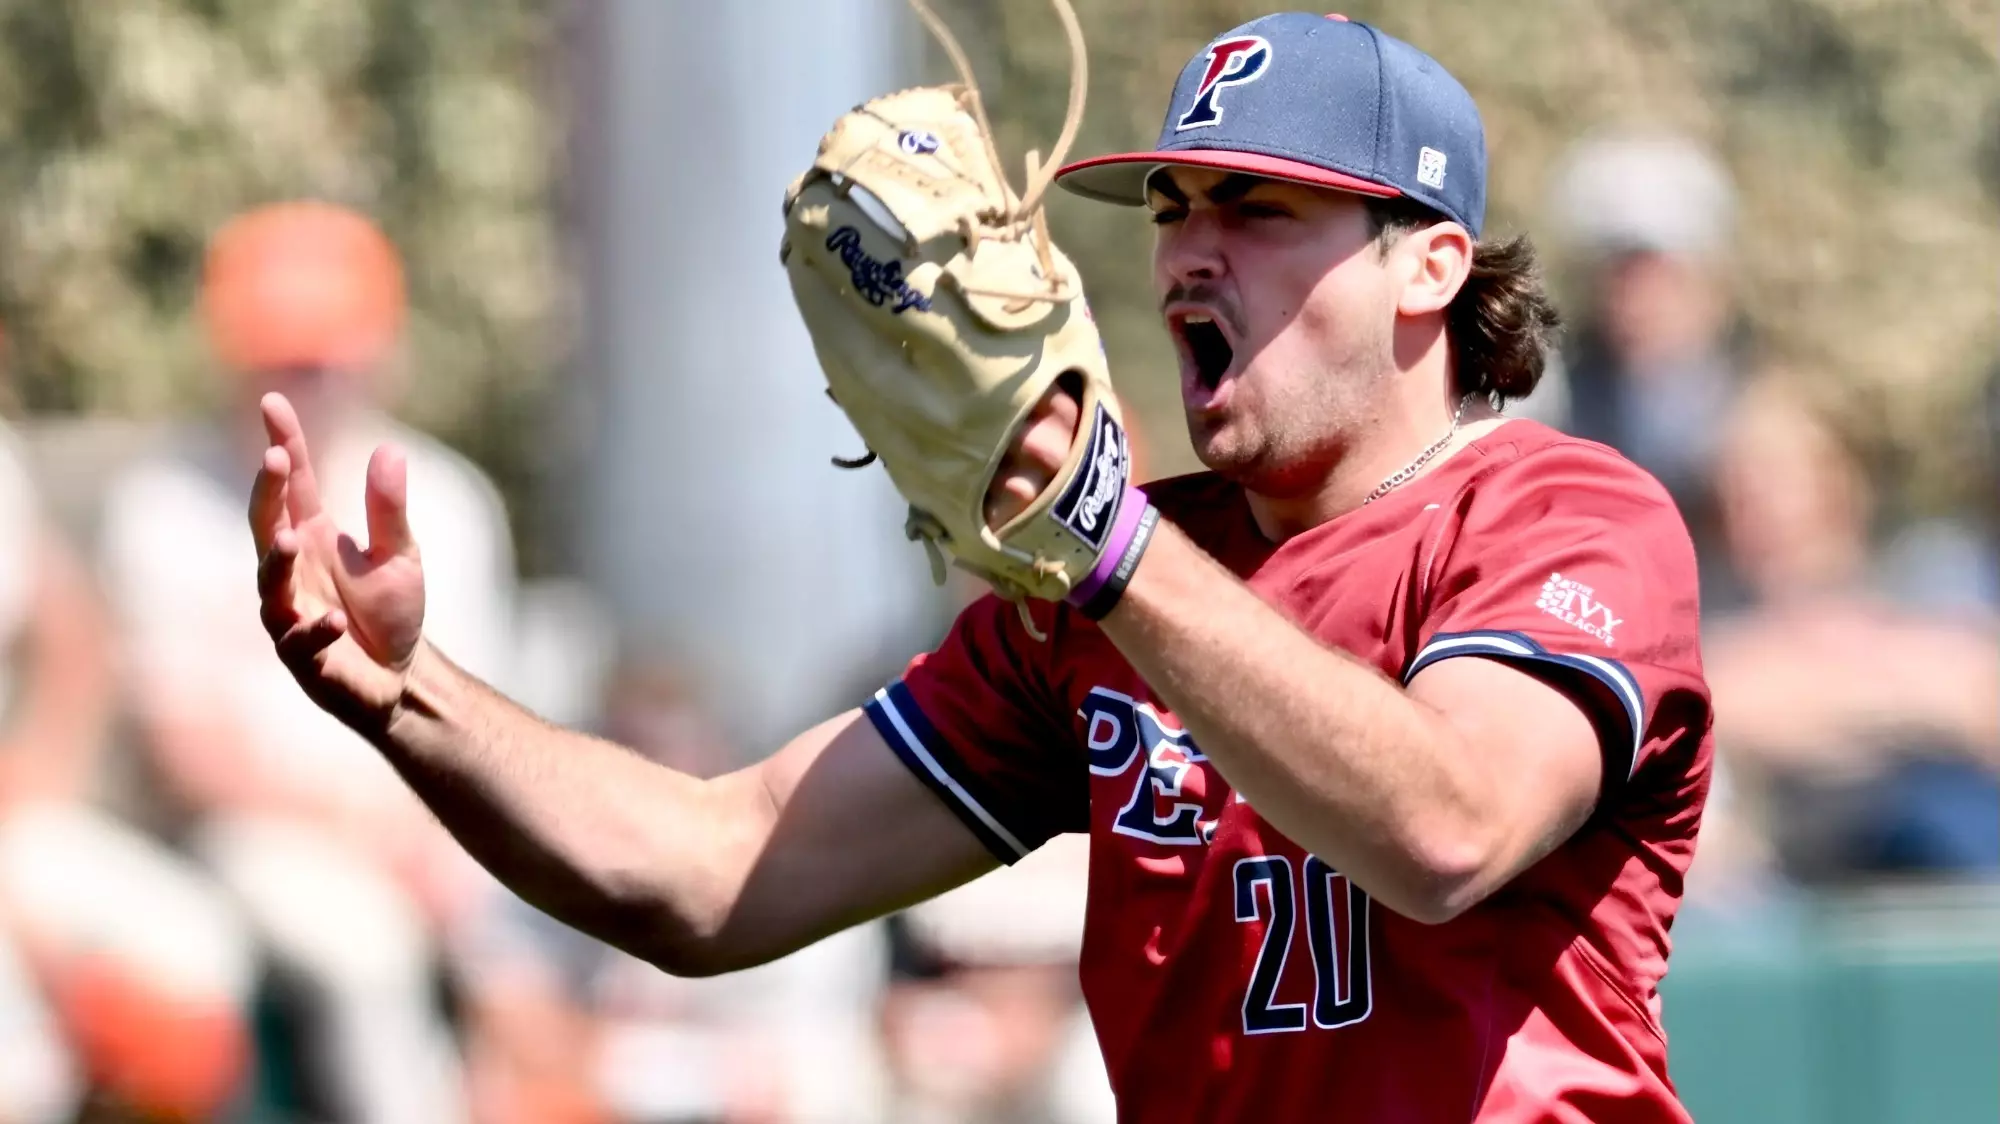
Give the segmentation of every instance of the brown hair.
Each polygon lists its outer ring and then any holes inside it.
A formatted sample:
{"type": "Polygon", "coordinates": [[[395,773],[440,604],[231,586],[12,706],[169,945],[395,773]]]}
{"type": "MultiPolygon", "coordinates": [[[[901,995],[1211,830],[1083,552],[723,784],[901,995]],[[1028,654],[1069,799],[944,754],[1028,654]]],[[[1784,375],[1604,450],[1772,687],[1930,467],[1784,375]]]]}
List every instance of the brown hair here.
{"type": "MultiPolygon", "coordinates": [[[[1525,234],[1502,241],[1476,243],[1470,273],[1445,313],[1459,392],[1482,396],[1496,405],[1531,394],[1544,372],[1547,354],[1561,325],[1560,315],[1545,290],[1534,250],[1525,234]]],[[[1369,199],[1367,208],[1383,253],[1396,237],[1446,220],[1438,211],[1406,199],[1369,199]]]]}

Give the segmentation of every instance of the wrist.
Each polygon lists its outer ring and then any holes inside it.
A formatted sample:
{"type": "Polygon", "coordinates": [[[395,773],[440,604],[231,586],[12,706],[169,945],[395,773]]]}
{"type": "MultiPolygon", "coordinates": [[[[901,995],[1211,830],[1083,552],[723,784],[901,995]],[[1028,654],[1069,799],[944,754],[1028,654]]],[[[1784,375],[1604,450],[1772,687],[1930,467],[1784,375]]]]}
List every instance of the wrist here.
{"type": "Polygon", "coordinates": [[[1074,586],[1067,600],[1089,619],[1100,620],[1119,602],[1150,543],[1159,519],[1159,513],[1139,490],[1128,485],[1122,497],[1104,550],[1088,575],[1074,586]]]}
{"type": "Polygon", "coordinates": [[[419,638],[392,696],[363,731],[371,741],[384,748],[390,743],[409,744],[416,725],[441,718],[440,698],[447,665],[437,651],[425,640],[419,638]]]}

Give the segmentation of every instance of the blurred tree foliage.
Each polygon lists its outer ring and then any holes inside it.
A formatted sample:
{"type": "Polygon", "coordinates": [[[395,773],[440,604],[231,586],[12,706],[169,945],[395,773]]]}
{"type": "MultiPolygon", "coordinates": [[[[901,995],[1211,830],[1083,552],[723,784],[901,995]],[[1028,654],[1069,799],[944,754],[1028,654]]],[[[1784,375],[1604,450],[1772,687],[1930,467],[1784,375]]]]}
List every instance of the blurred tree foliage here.
{"type": "Polygon", "coordinates": [[[202,252],[209,233],[236,211],[277,199],[314,196],[353,206],[376,217],[405,254],[412,301],[405,414],[464,448],[494,472],[517,507],[535,473],[537,419],[554,371],[567,353],[567,274],[552,213],[562,137],[554,8],[543,0],[0,0],[0,320],[8,336],[14,397],[28,410],[148,415],[195,404],[217,389],[193,309],[202,252]]]}
{"type": "MultiPolygon", "coordinates": [[[[2000,5],[1993,0],[1555,0],[1497,5],[1487,0],[1345,0],[1345,12],[1427,49],[1467,84],[1483,109],[1490,149],[1490,230],[1549,231],[1548,173],[1570,142],[1594,130],[1632,126],[1675,129],[1711,147],[1733,174],[1740,194],[1734,282],[1756,335],[1771,358],[1839,380],[1877,423],[1879,437],[1907,454],[1917,482],[1938,496],[1963,479],[1969,395],[2000,353],[2000,5]]],[[[1091,46],[1091,100],[1077,155],[1151,147],[1177,71],[1206,40],[1273,7],[1244,0],[1075,0],[1091,46]]],[[[1057,193],[1051,223],[1088,278],[1124,392],[1150,424],[1155,472],[1187,467],[1170,362],[1147,292],[1148,229],[1143,220],[1057,193]]],[[[1061,118],[1068,54],[1047,0],[951,0],[944,7],[974,58],[1007,153],[1047,147],[1061,118]]],[[[1560,274],[1561,246],[1543,246],[1560,274]]],[[[932,76],[950,72],[933,58],[932,76]]]]}

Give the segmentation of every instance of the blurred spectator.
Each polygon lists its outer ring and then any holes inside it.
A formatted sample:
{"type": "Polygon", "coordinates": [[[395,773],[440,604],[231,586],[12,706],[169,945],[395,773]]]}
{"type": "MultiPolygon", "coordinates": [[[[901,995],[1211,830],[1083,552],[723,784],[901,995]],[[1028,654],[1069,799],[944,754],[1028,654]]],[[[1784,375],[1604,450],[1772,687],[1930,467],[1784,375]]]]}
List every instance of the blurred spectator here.
{"type": "Polygon", "coordinates": [[[307,701],[274,656],[256,615],[254,551],[244,518],[245,491],[264,443],[257,402],[270,390],[289,394],[308,432],[323,501],[343,526],[361,529],[364,465],[376,445],[391,440],[408,451],[412,521],[429,576],[426,632],[459,663],[505,689],[514,580],[511,537],[496,491],[479,470],[443,445],[388,418],[405,297],[401,261],[385,237],[365,217],[330,205],[288,202],[238,216],[213,237],[205,260],[201,308],[215,355],[228,374],[221,413],[176,432],[163,448],[125,470],[108,491],[102,532],[103,572],[119,618],[140,731],[181,819],[185,843],[230,889],[285,982],[311,1055],[294,1078],[313,1118],[376,1124],[439,1124],[466,1118],[460,1059],[437,996],[435,970],[442,951],[474,929],[492,908],[498,889],[447,836],[370,747],[307,701]]]}
{"type": "MultiPolygon", "coordinates": [[[[597,1082],[620,1119],[641,1124],[837,1124],[892,1120],[875,1020],[888,967],[882,926],[865,925],[830,937],[772,964],[712,979],[676,979],[645,963],[563,930],[554,939],[568,941],[576,989],[600,1017],[597,1082]]],[[[697,703],[693,687],[676,668],[629,656],[609,678],[599,733],[690,776],[711,777],[741,764],[741,753],[697,703]]],[[[537,916],[532,921],[557,931],[555,924],[537,916]]]]}
{"type": "Polygon", "coordinates": [[[163,1120],[207,1120],[238,1094],[248,1067],[246,1009],[253,977],[252,951],[223,896],[184,862],[91,802],[108,732],[114,679],[107,628],[87,572],[40,503],[13,433],[0,426],[0,742],[0,1123],[63,1122],[98,1109],[163,1120]]]}
{"type": "Polygon", "coordinates": [[[76,1079],[65,1044],[36,977],[22,951],[16,923],[0,917],[0,1106],[0,1124],[58,1124],[73,1119],[79,1098],[76,1079]]]}
{"type": "Polygon", "coordinates": [[[1025,860],[914,907],[897,920],[897,974],[884,1004],[883,1025],[902,1121],[915,1124],[1096,1124],[1116,1119],[1100,1051],[1088,1028],[1077,980],[1089,869],[1088,837],[1068,834],[1052,840],[1025,860]]]}
{"type": "Polygon", "coordinates": [[[1781,871],[1801,882],[1816,883],[1893,872],[2000,873],[2000,706],[1995,706],[1995,684],[2000,682],[2000,634],[1991,615],[1961,611],[1947,614],[1899,603],[1883,593],[1869,550],[1874,493],[1859,442],[1831,411],[1814,408],[1809,389],[1824,380],[1761,378],[1744,396],[1721,436],[1715,486],[1731,561],[1745,582],[1750,604],[1739,614],[1718,619],[1703,647],[1716,703],[1719,761],[1725,764],[1742,812],[1766,828],[1781,871]]]}
{"type": "MultiPolygon", "coordinates": [[[[62,644],[88,629],[88,617],[69,623],[35,608],[43,577],[38,542],[41,538],[32,487],[9,434],[0,434],[0,646],[10,656],[0,667],[0,710],[7,712],[11,727],[0,741],[0,838],[13,837],[17,810],[56,798],[95,748],[48,726],[68,718],[70,725],[103,717],[104,701],[93,680],[102,680],[103,656],[86,642],[62,644]],[[19,686],[26,671],[26,699],[19,686]]],[[[45,994],[54,990],[42,971],[48,958],[35,955],[34,927],[21,915],[11,878],[0,872],[0,1123],[29,1124],[66,1119],[80,1099],[79,1076],[45,994]]]]}
{"type": "Polygon", "coordinates": [[[1964,424],[1937,436],[1955,450],[1970,446],[1971,456],[1957,463],[1973,470],[1963,487],[1973,500],[1956,511],[1928,513],[1894,529],[1883,549],[1882,568],[1891,593],[1900,600],[1944,612],[1969,610],[1989,613],[2000,611],[2000,364],[1989,370],[1969,408],[1958,414],[1964,424]]]}
{"type": "Polygon", "coordinates": [[[1554,233],[1579,262],[1581,303],[1562,356],[1564,416],[1547,419],[1579,435],[1614,446],[1658,477],[1679,502],[1699,548],[1713,556],[1715,525],[1705,502],[1706,472],[1716,436],[1735,390],[1745,349],[1744,326],[1733,304],[1728,279],[1735,201],[1731,181],[1709,154],[1683,138],[1633,133],[1599,137],[1579,144],[1558,168],[1551,202],[1554,233]]]}

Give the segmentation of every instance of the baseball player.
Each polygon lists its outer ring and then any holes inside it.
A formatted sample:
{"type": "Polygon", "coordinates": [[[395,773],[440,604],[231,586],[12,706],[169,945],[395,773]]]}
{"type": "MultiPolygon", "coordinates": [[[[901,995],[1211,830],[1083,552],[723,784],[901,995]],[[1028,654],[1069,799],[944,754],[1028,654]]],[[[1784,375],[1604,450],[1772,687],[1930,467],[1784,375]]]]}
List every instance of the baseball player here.
{"type": "Polygon", "coordinates": [[[1058,833],[1089,832],[1093,862],[1081,978],[1124,1121],[1679,1121],[1656,993],[1708,783],[1710,708],[1698,657],[1695,561],[1685,528],[1657,482],[1611,451],[1496,411],[1534,387],[1553,320],[1524,242],[1482,242],[1486,168],[1481,120],[1465,89],[1421,51],[1358,22],[1294,12],[1251,21],[1202,47],[1180,73],[1155,151],[1031,165],[1027,190],[1008,188],[970,85],[889,94],[842,119],[786,199],[785,266],[832,392],[911,505],[910,534],[994,584],[941,643],[860,708],[804,733],[764,762],[705,783],[539,721],[461,672],[422,638],[423,586],[399,453],[379,451],[367,480],[367,549],[343,542],[320,506],[307,449],[289,405],[266,401],[270,445],[251,500],[267,628],[307,692],[370,737],[472,852],[533,903],[674,973],[705,974],[754,965],[1018,859],[1058,833]],[[1177,350],[1188,432],[1209,472],[1138,489],[1075,269],[1049,242],[1038,199],[1055,177],[1070,191],[1148,210],[1158,227],[1152,283],[1177,350]]]}

